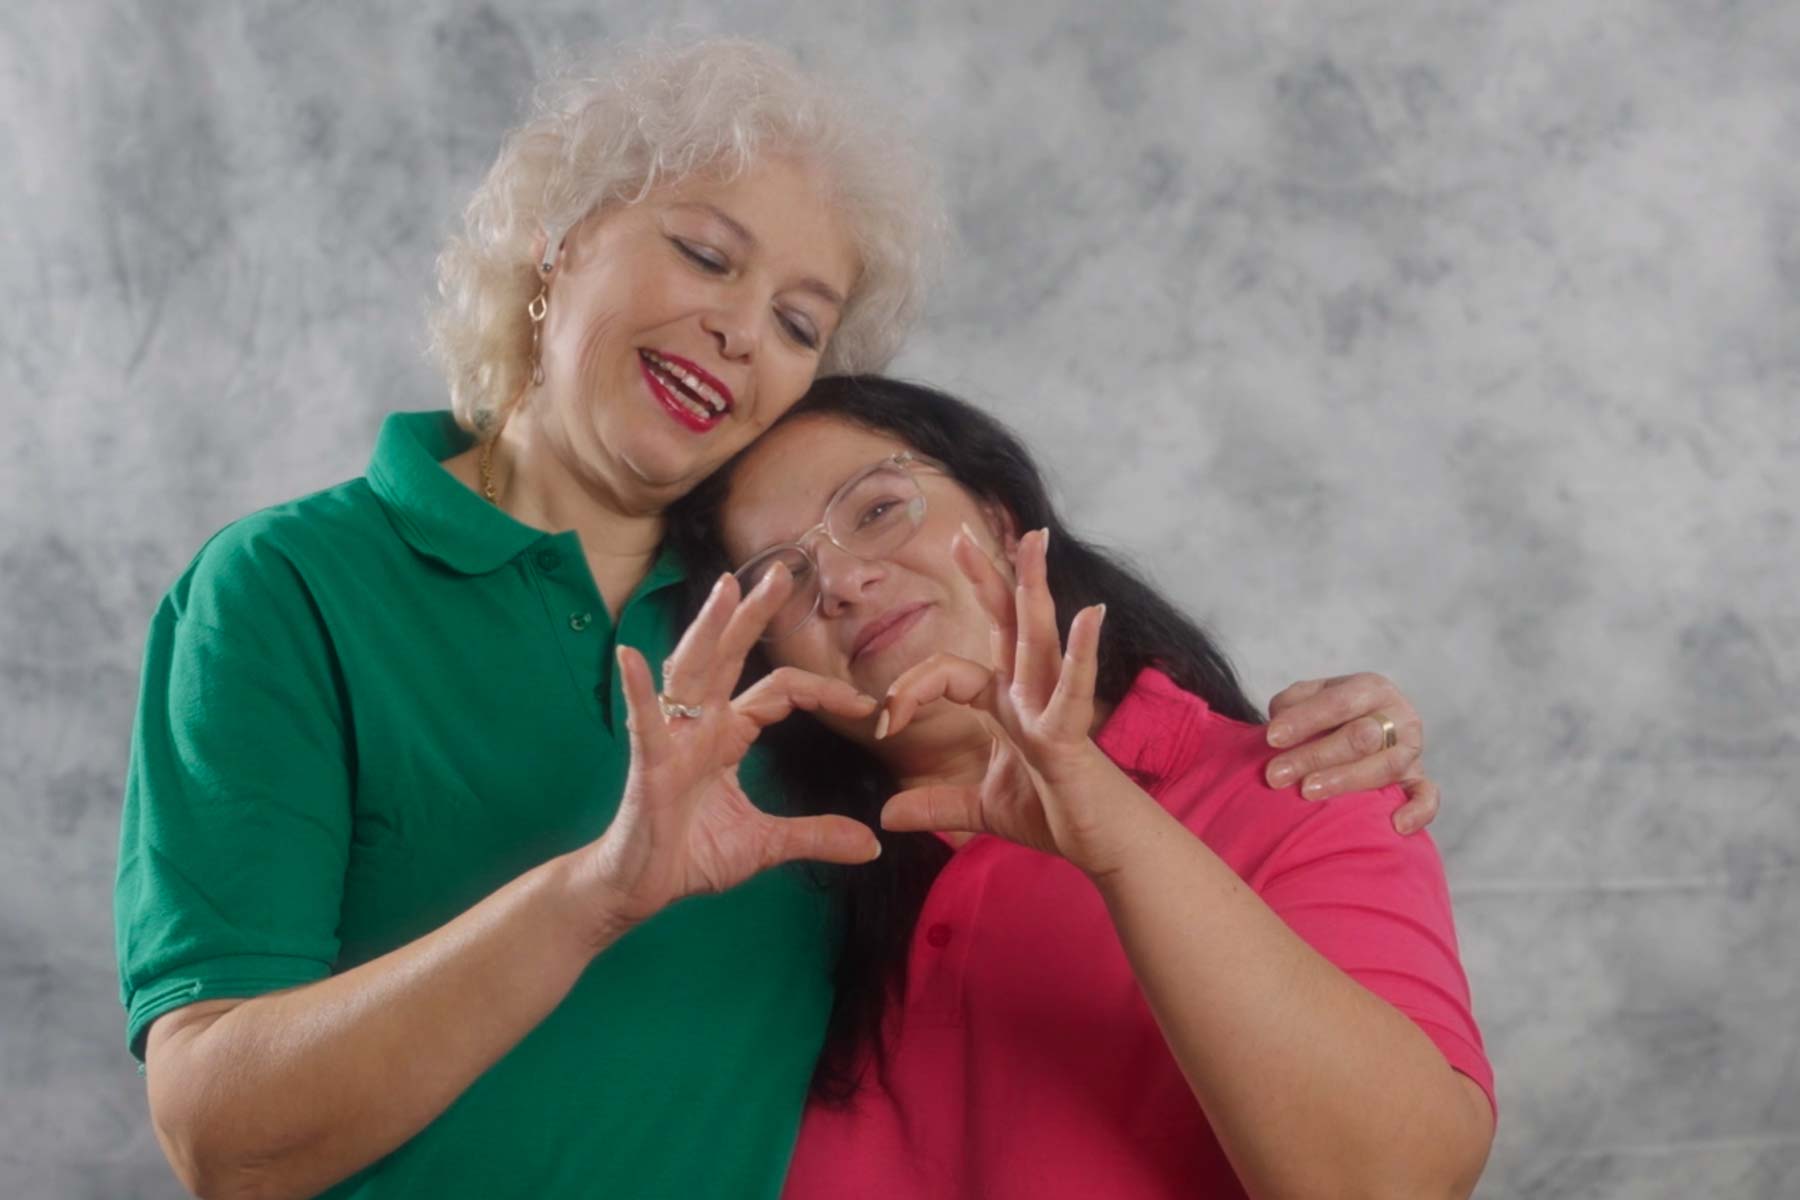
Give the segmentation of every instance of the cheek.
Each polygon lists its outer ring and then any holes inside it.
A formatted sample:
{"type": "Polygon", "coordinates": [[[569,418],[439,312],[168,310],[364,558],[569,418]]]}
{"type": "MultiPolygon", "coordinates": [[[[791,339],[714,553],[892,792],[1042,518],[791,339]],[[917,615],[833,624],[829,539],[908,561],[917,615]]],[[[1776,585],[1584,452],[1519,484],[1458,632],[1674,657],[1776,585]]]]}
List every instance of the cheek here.
{"type": "Polygon", "coordinates": [[[758,400],[754,417],[757,427],[761,429],[770,426],[801,399],[816,379],[818,359],[810,355],[803,355],[783,346],[777,348],[776,354],[764,355],[765,370],[760,381],[758,400]]]}
{"type": "Polygon", "coordinates": [[[580,331],[576,351],[577,372],[583,381],[596,381],[605,367],[610,335],[616,323],[616,315],[610,311],[599,314],[580,331]]]}
{"type": "Polygon", "coordinates": [[[772,665],[792,667],[830,678],[846,677],[825,643],[819,620],[816,615],[806,626],[793,634],[765,646],[765,653],[772,665]]]}

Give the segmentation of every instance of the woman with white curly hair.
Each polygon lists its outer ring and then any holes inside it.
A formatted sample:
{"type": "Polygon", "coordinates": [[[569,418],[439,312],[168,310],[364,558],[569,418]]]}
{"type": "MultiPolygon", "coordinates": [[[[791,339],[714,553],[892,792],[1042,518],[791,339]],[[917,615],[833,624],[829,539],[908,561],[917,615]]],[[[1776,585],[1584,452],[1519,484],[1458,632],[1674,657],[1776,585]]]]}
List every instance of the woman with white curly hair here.
{"type": "MultiPolygon", "coordinates": [[[[442,260],[433,344],[449,378],[453,413],[394,413],[382,426],[367,476],[239,520],[211,539],[162,601],[150,628],[122,825],[115,921],[130,1048],[145,1061],[154,1131],[183,1183],[201,1196],[772,1196],[778,1191],[831,1010],[842,923],[829,895],[785,862],[870,863],[881,849],[869,827],[838,814],[785,816],[754,753],[705,809],[670,811],[629,787],[624,673],[637,685],[675,647],[683,566],[664,545],[665,509],[784,414],[819,376],[881,368],[911,323],[940,222],[918,161],[887,125],[763,45],[712,41],[649,49],[545,87],[530,118],[510,136],[442,260]]],[[[1364,757],[1375,708],[1415,747],[1419,722],[1391,684],[1360,679],[1295,692],[1287,767],[1315,770],[1326,793],[1417,773],[1406,751],[1364,757]]],[[[732,702],[759,727],[800,708],[859,717],[875,704],[844,683],[777,672],[732,702]]],[[[661,701],[665,721],[689,715],[676,694],[661,701]]]]}

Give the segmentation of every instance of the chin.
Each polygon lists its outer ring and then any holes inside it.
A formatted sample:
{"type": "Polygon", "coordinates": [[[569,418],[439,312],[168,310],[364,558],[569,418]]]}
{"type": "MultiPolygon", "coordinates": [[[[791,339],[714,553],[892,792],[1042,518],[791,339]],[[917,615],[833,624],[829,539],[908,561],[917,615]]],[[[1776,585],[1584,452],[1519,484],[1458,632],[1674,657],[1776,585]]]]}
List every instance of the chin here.
{"type": "Polygon", "coordinates": [[[682,443],[662,435],[660,430],[640,429],[630,431],[630,439],[618,458],[646,485],[659,490],[676,488],[685,493],[729,457],[729,449],[721,449],[722,443],[710,443],[704,446],[682,443]]]}

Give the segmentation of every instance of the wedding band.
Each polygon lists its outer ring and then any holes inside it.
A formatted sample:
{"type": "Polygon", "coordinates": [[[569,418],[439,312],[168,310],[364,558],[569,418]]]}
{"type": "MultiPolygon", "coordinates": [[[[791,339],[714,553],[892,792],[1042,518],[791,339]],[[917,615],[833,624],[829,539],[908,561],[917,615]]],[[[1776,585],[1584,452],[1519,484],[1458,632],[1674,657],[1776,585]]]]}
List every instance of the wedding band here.
{"type": "Polygon", "coordinates": [[[662,693],[658,693],[658,702],[660,711],[665,719],[683,718],[688,719],[699,719],[703,714],[703,705],[685,705],[672,700],[662,693]]]}
{"type": "Polygon", "coordinates": [[[1379,723],[1383,736],[1383,749],[1391,749],[1397,745],[1397,728],[1394,722],[1384,714],[1377,712],[1370,715],[1379,723]]]}

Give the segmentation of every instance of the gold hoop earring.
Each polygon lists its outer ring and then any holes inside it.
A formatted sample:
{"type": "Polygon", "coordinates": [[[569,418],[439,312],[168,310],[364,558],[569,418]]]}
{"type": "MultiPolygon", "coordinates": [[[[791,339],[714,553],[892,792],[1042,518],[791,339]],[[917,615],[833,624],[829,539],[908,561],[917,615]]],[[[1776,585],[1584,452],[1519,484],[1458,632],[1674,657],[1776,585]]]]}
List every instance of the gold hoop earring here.
{"type": "Polygon", "coordinates": [[[547,285],[540,292],[527,306],[527,312],[532,324],[532,356],[533,360],[532,381],[534,385],[541,385],[544,380],[540,346],[542,323],[547,313],[547,285]]]}

